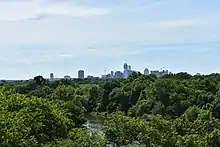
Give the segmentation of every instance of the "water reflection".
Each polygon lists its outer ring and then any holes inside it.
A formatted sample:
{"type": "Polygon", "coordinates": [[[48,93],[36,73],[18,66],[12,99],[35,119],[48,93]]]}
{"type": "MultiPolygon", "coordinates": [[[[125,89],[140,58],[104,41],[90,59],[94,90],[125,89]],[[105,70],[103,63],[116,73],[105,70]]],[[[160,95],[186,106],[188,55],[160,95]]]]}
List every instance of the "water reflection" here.
{"type": "Polygon", "coordinates": [[[87,120],[86,122],[83,126],[89,130],[90,131],[94,133],[97,133],[101,135],[105,135],[104,134],[102,127],[104,126],[104,118],[100,116],[97,116],[89,114],[89,115],[86,116],[87,120]]]}

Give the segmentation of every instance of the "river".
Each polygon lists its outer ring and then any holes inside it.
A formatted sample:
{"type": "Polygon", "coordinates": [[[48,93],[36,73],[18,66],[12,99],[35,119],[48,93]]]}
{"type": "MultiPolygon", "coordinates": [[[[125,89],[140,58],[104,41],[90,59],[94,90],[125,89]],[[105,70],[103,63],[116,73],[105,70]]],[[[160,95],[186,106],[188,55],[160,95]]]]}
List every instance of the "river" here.
{"type": "Polygon", "coordinates": [[[87,120],[84,124],[83,126],[89,130],[89,131],[100,134],[100,135],[104,135],[103,129],[102,128],[104,125],[104,117],[96,115],[89,114],[86,116],[87,120]]]}
{"type": "MultiPolygon", "coordinates": [[[[88,129],[88,130],[92,132],[97,133],[100,135],[104,136],[105,135],[103,129],[101,128],[105,125],[104,124],[105,117],[103,116],[96,115],[90,114],[86,116],[87,120],[84,124],[83,126],[88,129]]],[[[110,143],[105,147],[117,147],[117,146],[111,143],[110,143]]],[[[137,147],[137,145],[140,145],[139,142],[135,142],[137,147]]]]}

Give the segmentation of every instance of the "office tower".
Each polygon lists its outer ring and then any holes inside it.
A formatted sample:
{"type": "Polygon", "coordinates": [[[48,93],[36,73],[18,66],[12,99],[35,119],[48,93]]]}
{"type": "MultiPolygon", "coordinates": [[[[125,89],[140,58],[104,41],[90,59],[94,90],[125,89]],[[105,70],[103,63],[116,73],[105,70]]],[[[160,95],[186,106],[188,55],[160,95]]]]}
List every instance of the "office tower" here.
{"type": "Polygon", "coordinates": [[[114,75],[114,71],[111,71],[111,75],[113,76],[114,75]]]}
{"type": "Polygon", "coordinates": [[[122,72],[120,71],[116,71],[114,77],[115,78],[123,78],[124,76],[122,72]]]}
{"type": "Polygon", "coordinates": [[[126,62],[124,65],[124,70],[128,70],[128,64],[126,62]]]}
{"type": "Polygon", "coordinates": [[[125,78],[129,77],[128,76],[128,64],[126,62],[123,67],[124,67],[123,76],[125,78]]]}
{"type": "Polygon", "coordinates": [[[50,81],[53,81],[54,79],[54,74],[52,73],[50,73],[50,81]]]}
{"type": "Polygon", "coordinates": [[[78,73],[78,79],[84,79],[84,71],[83,70],[79,70],[78,73]]]}
{"type": "Polygon", "coordinates": [[[169,71],[168,70],[164,70],[163,73],[163,75],[168,75],[169,73],[169,71]]]}
{"type": "Polygon", "coordinates": [[[160,76],[160,72],[158,70],[155,70],[151,71],[151,74],[156,76],[159,77],[160,76]]]}
{"type": "Polygon", "coordinates": [[[131,71],[131,65],[129,65],[128,68],[129,71],[131,71]]]}
{"type": "Polygon", "coordinates": [[[199,73],[194,74],[197,76],[201,76],[201,74],[199,73]]]}
{"type": "Polygon", "coordinates": [[[147,67],[144,71],[144,75],[149,75],[149,71],[147,67]]]}
{"type": "Polygon", "coordinates": [[[114,71],[111,71],[111,78],[114,78],[114,71]]]}

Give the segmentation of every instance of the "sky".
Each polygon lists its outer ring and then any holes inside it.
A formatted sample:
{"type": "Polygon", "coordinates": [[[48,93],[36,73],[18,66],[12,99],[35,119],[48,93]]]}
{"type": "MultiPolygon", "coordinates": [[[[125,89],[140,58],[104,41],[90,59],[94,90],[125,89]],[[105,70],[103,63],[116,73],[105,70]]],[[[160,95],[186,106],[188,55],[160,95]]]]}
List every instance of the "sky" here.
{"type": "Polygon", "coordinates": [[[85,75],[90,75],[99,76],[104,74],[105,69],[108,73],[112,70],[123,70],[123,64],[127,63],[131,65],[133,69],[143,72],[145,68],[152,70],[156,70],[164,67],[172,72],[188,72],[192,74],[199,72],[205,74],[220,72],[220,31],[220,0],[113,0],[109,1],[105,0],[0,0],[0,9],[0,79],[27,79],[32,78],[37,75],[48,77],[51,72],[57,77],[62,77],[66,75],[73,77],[77,77],[77,71],[82,68],[85,72],[85,75]]]}

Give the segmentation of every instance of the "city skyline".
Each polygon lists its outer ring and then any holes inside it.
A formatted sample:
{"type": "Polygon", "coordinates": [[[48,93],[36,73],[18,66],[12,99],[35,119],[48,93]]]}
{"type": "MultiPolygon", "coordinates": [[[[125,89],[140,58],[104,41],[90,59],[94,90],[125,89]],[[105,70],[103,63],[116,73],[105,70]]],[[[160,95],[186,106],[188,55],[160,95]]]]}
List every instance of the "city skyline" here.
{"type": "MultiPolygon", "coordinates": [[[[52,82],[54,80],[65,79],[83,79],[81,80],[88,78],[95,78],[112,79],[123,78],[127,78],[134,72],[140,72],[141,74],[148,75],[154,75],[158,77],[170,74],[171,73],[173,73],[167,69],[165,68],[167,67],[162,67],[159,69],[153,69],[145,68],[142,73],[142,71],[134,70],[132,69],[132,65],[130,65],[126,63],[124,63],[122,67],[123,70],[118,70],[114,71],[112,70],[108,71],[104,70],[105,73],[98,76],[97,76],[90,74],[85,74],[87,73],[83,70],[82,69],[78,70],[78,72],[77,77],[72,76],[70,75],[66,75],[63,77],[58,77],[54,76],[55,74],[56,73],[51,73],[50,72],[48,80],[49,78],[52,82]]],[[[202,74],[197,72],[197,73],[193,75],[200,75],[202,74]]],[[[47,78],[46,76],[45,78],[47,78]]]]}
{"type": "Polygon", "coordinates": [[[158,69],[164,66],[170,71],[174,73],[179,72],[187,72],[194,75],[198,72],[202,74],[216,73],[220,73],[220,68],[219,64],[220,60],[218,56],[220,53],[220,21],[218,18],[220,15],[220,0],[202,0],[198,2],[190,0],[132,0],[122,1],[114,0],[110,1],[96,0],[65,0],[61,1],[55,0],[4,1],[0,1],[0,42],[1,46],[0,53],[0,79],[30,79],[37,75],[48,77],[51,72],[56,73],[56,76],[63,77],[67,74],[77,78],[77,71],[81,68],[86,71],[86,75],[91,75],[98,76],[104,74],[104,70],[109,71],[113,70],[115,71],[120,70],[123,63],[128,63],[132,65],[134,70],[143,72],[146,67],[153,70],[158,69]]]}
{"type": "MultiPolygon", "coordinates": [[[[102,78],[106,79],[117,78],[127,78],[134,72],[139,72],[145,75],[149,75],[151,74],[157,76],[161,76],[166,75],[170,73],[166,68],[167,67],[162,67],[159,69],[151,70],[147,68],[144,69],[142,73],[142,71],[134,70],[132,69],[132,65],[130,65],[126,63],[124,63],[122,67],[123,67],[122,69],[114,71],[113,70],[109,71],[104,70],[105,73],[98,76],[97,76],[90,74],[86,74],[86,72],[85,71],[81,69],[77,71],[77,77],[73,77],[75,76],[65,74],[65,76],[61,77],[56,76],[56,73],[51,72],[48,77],[46,76],[45,78],[52,80],[51,81],[55,80],[64,79],[76,79],[95,78],[102,78]],[[121,75],[118,75],[119,74],[121,75]]],[[[37,76],[41,76],[43,75],[39,75],[37,76]]]]}
{"type": "MultiPolygon", "coordinates": [[[[170,71],[167,67],[163,66],[162,66],[159,68],[153,68],[151,69],[147,67],[143,69],[139,70],[136,70],[130,67],[134,67],[131,64],[129,65],[126,63],[125,62],[122,66],[121,64],[121,69],[111,70],[103,70],[103,73],[98,74],[100,75],[87,74],[91,72],[89,72],[83,69],[80,69],[75,72],[77,73],[67,74],[64,73],[62,76],[58,75],[54,72],[47,73],[47,75],[43,75],[37,74],[29,78],[21,79],[0,79],[1,80],[28,80],[32,79],[36,76],[42,76],[47,79],[53,80],[66,79],[82,79],[90,77],[97,78],[95,77],[101,78],[105,78],[105,76],[112,74],[113,71],[114,75],[116,72],[120,72],[124,74],[125,69],[125,63],[129,67],[126,67],[131,71],[133,71],[130,74],[133,72],[140,72],[140,73],[145,75],[150,75],[152,74],[158,76],[158,74],[160,74],[159,76],[165,75],[171,73],[178,73],[185,72],[192,75],[206,75],[214,73],[218,73],[219,72],[205,73],[198,72],[192,73],[185,71],[178,71],[174,72],[170,71]],[[81,75],[79,76],[80,73],[78,72],[83,72],[83,76],[81,75]],[[146,74],[146,70],[148,71],[147,74],[146,74]],[[163,74],[164,73],[166,74],[163,74]]],[[[127,78],[129,75],[125,77],[119,77],[122,78],[127,78]]]]}

